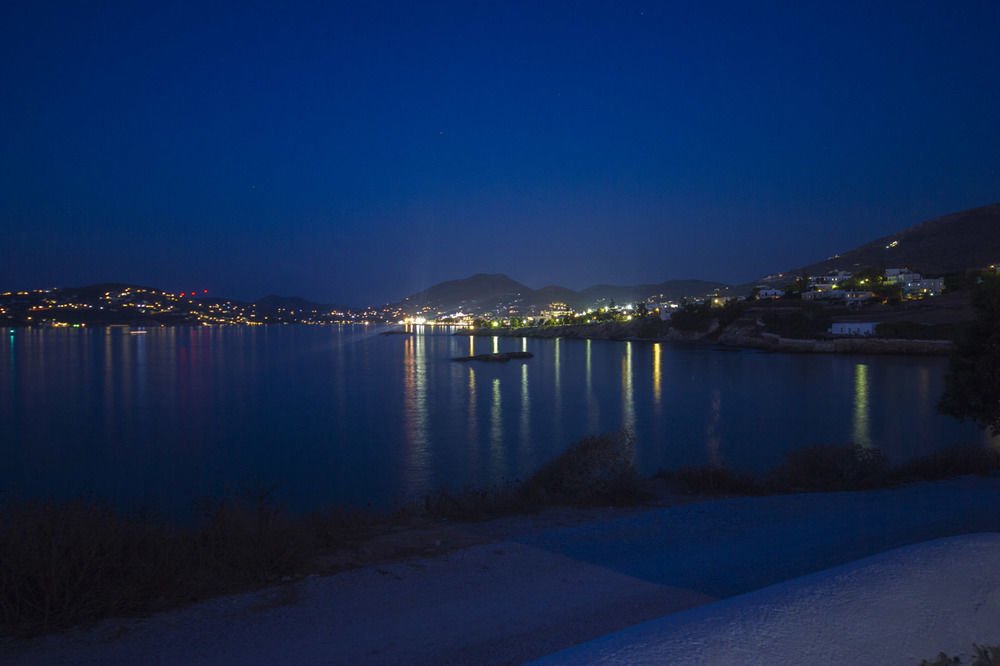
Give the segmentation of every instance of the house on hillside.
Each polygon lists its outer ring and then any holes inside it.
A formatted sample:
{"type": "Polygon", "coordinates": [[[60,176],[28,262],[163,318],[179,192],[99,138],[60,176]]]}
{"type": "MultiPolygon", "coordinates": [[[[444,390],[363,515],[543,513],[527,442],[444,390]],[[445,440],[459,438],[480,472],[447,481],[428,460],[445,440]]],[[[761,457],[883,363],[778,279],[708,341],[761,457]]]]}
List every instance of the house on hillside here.
{"type": "Polygon", "coordinates": [[[846,303],[847,307],[859,306],[863,303],[876,297],[875,293],[871,291],[853,290],[849,291],[845,290],[840,292],[841,297],[846,303]]]}
{"type": "Polygon", "coordinates": [[[816,285],[809,291],[803,292],[801,295],[802,300],[808,301],[821,300],[835,300],[843,298],[845,292],[837,290],[835,285],[816,285]]]}
{"type": "Polygon", "coordinates": [[[906,283],[917,281],[922,278],[921,274],[911,271],[907,268],[887,268],[885,271],[885,282],[888,284],[898,284],[905,287],[906,283]]]}
{"type": "Polygon", "coordinates": [[[841,270],[822,275],[811,276],[807,279],[810,286],[831,286],[836,285],[852,277],[851,273],[841,270]]]}
{"type": "Polygon", "coordinates": [[[890,268],[885,270],[885,280],[887,284],[899,284],[904,294],[915,296],[925,295],[932,296],[940,294],[944,289],[944,278],[931,278],[925,277],[919,273],[911,271],[907,268],[890,268]]]}
{"type": "Polygon", "coordinates": [[[759,300],[767,299],[780,298],[785,295],[785,291],[781,289],[769,288],[761,288],[756,295],[759,300]]]}
{"type": "Polygon", "coordinates": [[[923,294],[932,296],[940,294],[944,289],[944,278],[923,278],[909,284],[909,289],[904,287],[905,293],[918,294],[923,294]]]}

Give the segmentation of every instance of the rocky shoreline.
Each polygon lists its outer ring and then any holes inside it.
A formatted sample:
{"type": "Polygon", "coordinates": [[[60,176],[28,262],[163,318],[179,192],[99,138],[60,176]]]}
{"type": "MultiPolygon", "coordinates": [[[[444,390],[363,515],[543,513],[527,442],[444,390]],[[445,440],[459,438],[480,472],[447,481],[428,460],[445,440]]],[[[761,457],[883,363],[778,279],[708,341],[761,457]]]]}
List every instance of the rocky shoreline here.
{"type": "Polygon", "coordinates": [[[729,346],[775,352],[800,353],[827,353],[893,355],[923,355],[946,356],[951,353],[955,343],[949,340],[920,340],[865,337],[818,339],[792,339],[761,331],[757,327],[735,324],[722,328],[714,321],[706,331],[682,331],[660,321],[634,321],[630,322],[606,322],[597,324],[512,328],[483,328],[460,332],[455,335],[465,335],[511,337],[582,339],[598,340],[659,342],[680,345],[729,346]]]}
{"type": "Polygon", "coordinates": [[[947,340],[925,340],[870,338],[846,338],[822,340],[806,340],[783,338],[777,335],[765,333],[757,336],[741,335],[722,335],[719,342],[729,345],[759,349],[777,352],[802,353],[831,353],[893,355],[925,355],[946,356],[950,354],[954,346],[954,342],[947,340]]]}

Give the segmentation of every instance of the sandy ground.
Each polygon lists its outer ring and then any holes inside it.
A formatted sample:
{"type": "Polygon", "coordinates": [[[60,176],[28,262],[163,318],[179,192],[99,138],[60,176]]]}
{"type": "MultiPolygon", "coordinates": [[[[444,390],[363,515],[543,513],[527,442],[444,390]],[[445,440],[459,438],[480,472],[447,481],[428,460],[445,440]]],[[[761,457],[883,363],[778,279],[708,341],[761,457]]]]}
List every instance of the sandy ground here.
{"type": "Polygon", "coordinates": [[[251,593],[222,598],[149,618],[106,621],[97,626],[29,641],[0,644],[0,664],[520,663],[550,655],[554,663],[687,660],[699,663],[817,663],[846,644],[858,646],[859,663],[914,664],[941,651],[969,652],[972,640],[1000,644],[1000,576],[990,571],[1000,555],[1000,536],[990,535],[892,549],[967,533],[1000,531],[1000,478],[967,478],[882,491],[728,499],[626,513],[607,511],[503,520],[423,535],[432,548],[455,548],[434,556],[416,556],[251,593]],[[982,620],[997,633],[955,631],[982,620]],[[908,641],[911,651],[892,651],[908,641]]]}

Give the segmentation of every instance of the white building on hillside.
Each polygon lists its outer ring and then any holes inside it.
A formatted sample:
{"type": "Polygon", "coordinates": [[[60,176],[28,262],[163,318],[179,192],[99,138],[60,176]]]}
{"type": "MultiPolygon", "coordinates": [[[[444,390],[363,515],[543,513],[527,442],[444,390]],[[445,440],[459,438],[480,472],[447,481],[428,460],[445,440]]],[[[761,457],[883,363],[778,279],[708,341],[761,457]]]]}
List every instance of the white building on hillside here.
{"type": "Polygon", "coordinates": [[[920,280],[922,278],[921,274],[912,271],[908,268],[887,268],[885,271],[885,282],[889,284],[897,284],[904,285],[909,282],[920,280]]]}

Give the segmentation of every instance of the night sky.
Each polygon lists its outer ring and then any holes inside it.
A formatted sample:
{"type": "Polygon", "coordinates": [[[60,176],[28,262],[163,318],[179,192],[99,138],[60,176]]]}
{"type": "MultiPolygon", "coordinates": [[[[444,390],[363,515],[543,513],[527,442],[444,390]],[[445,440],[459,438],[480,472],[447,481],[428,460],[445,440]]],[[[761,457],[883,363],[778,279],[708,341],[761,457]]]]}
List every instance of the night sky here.
{"type": "Polygon", "coordinates": [[[6,2],[0,12],[0,290],[122,281],[245,299],[276,293],[351,305],[393,301],[434,283],[480,272],[502,272],[535,288],[554,283],[574,288],[691,278],[743,283],[770,272],[805,265],[931,217],[1000,201],[1000,1],[858,2],[410,2],[231,3],[6,2]]]}

